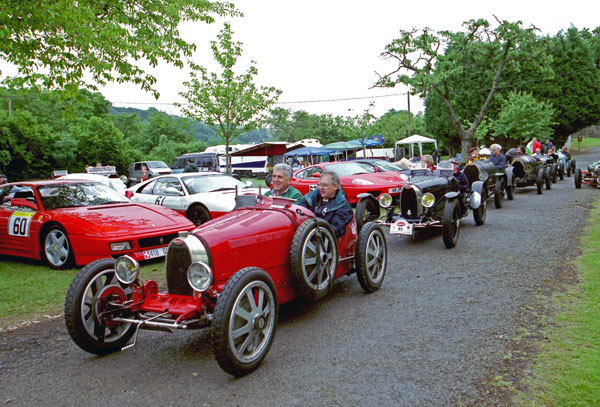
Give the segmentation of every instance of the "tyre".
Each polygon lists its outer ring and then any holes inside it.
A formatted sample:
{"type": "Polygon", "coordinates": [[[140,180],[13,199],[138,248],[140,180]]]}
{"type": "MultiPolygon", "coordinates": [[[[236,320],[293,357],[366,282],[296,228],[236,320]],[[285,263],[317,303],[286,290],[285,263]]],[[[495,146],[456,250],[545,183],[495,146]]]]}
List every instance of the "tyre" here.
{"type": "Polygon", "coordinates": [[[131,324],[102,321],[98,315],[107,310],[107,299],[110,295],[111,302],[123,302],[132,298],[133,288],[123,286],[118,282],[114,268],[116,259],[101,259],[88,264],[78,273],[68,289],[64,310],[66,327],[71,337],[80,348],[91,353],[101,355],[111,353],[119,350],[129,341],[135,330],[135,326],[131,324]]]}
{"type": "Polygon", "coordinates": [[[570,177],[572,172],[572,170],[571,161],[567,161],[566,168],[566,173],[567,177],[570,177]]]}
{"type": "Polygon", "coordinates": [[[290,251],[290,258],[292,277],[299,294],[313,300],[319,299],[326,295],[330,289],[337,267],[338,256],[337,243],[334,232],[325,220],[317,218],[313,218],[305,221],[299,226],[294,235],[290,251]]]}
{"type": "Polygon", "coordinates": [[[546,190],[551,190],[552,184],[552,176],[551,167],[546,167],[544,175],[545,179],[545,182],[546,190]]]}
{"type": "Polygon", "coordinates": [[[189,220],[197,226],[198,226],[210,220],[211,218],[209,211],[205,207],[200,204],[193,204],[188,210],[186,215],[189,220]]]}
{"type": "Polygon", "coordinates": [[[278,316],[278,302],[276,290],[272,279],[264,270],[254,267],[249,267],[240,270],[229,279],[219,297],[215,309],[211,337],[213,352],[220,367],[228,373],[239,377],[254,371],[264,359],[270,348],[274,338],[278,316]]]}
{"type": "Polygon", "coordinates": [[[539,169],[536,180],[537,194],[542,194],[543,187],[544,181],[544,169],[542,168],[539,169]]]}
{"type": "Polygon", "coordinates": [[[481,198],[481,204],[478,208],[473,210],[473,217],[476,225],[479,226],[484,224],[485,223],[487,208],[487,197],[485,194],[485,189],[481,198]]]}
{"type": "Polygon", "coordinates": [[[458,201],[455,199],[448,200],[444,209],[442,224],[442,235],[445,246],[449,249],[455,247],[459,236],[461,213],[458,201]]]}
{"type": "Polygon", "coordinates": [[[51,227],[50,227],[44,235],[42,248],[45,262],[53,269],[66,269],[74,267],[74,254],[66,232],[61,226],[56,225],[51,227]]]}
{"type": "Polygon", "coordinates": [[[556,183],[557,182],[558,172],[558,167],[557,163],[553,163],[551,167],[552,181],[552,183],[556,183]]]}
{"type": "Polygon", "coordinates": [[[495,207],[498,208],[502,208],[504,199],[505,192],[506,190],[504,178],[500,178],[496,183],[494,189],[494,199],[495,207]]]}
{"type": "Polygon", "coordinates": [[[514,185],[507,185],[506,188],[506,195],[508,200],[513,200],[514,198],[515,189],[514,185]]]}
{"type": "Polygon", "coordinates": [[[559,178],[561,181],[564,180],[564,173],[565,171],[563,162],[562,161],[559,163],[558,170],[558,174],[559,178]]]}
{"type": "Polygon", "coordinates": [[[379,204],[375,202],[369,198],[363,198],[358,201],[355,210],[355,217],[359,233],[363,225],[370,221],[373,221],[379,218],[379,204]]]}
{"type": "Polygon", "coordinates": [[[577,168],[575,168],[573,173],[576,190],[581,188],[582,180],[582,176],[581,169],[577,168]]]}
{"type": "Polygon", "coordinates": [[[356,272],[359,284],[365,292],[370,293],[378,290],[384,279],[387,267],[387,248],[386,239],[382,227],[374,222],[365,223],[358,236],[356,266],[356,272]]]}
{"type": "Polygon", "coordinates": [[[272,174],[272,172],[269,172],[265,177],[265,183],[268,188],[271,188],[272,174]]]}

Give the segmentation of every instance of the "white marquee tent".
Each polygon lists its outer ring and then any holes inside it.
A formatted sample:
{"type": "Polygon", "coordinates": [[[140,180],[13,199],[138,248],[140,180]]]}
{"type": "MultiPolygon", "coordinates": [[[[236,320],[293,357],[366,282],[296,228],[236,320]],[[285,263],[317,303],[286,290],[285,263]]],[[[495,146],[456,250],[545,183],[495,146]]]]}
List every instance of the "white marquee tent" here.
{"type": "Polygon", "coordinates": [[[423,155],[423,151],[422,144],[425,143],[435,143],[435,149],[438,149],[437,140],[415,134],[407,138],[395,142],[395,150],[399,149],[399,145],[403,145],[407,144],[410,145],[411,158],[414,154],[414,149],[415,143],[419,148],[419,155],[423,155]]]}

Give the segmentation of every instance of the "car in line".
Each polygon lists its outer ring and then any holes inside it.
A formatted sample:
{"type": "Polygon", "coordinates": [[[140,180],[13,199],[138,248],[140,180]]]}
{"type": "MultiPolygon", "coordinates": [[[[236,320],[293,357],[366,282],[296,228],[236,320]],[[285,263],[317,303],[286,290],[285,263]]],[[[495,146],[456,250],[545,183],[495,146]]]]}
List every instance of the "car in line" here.
{"type": "Polygon", "coordinates": [[[600,161],[596,161],[589,164],[586,171],[582,171],[581,168],[575,168],[573,173],[574,177],[575,187],[580,190],[582,184],[586,184],[600,188],[600,161]]]}
{"type": "Polygon", "coordinates": [[[137,202],[153,203],[172,209],[185,216],[197,226],[225,214],[233,209],[235,205],[236,194],[255,195],[259,194],[259,189],[253,188],[251,181],[243,182],[226,174],[215,172],[194,172],[192,173],[183,173],[159,176],[131,187],[126,191],[126,196],[137,202]]]}
{"type": "Polygon", "coordinates": [[[10,183],[0,186],[0,254],[43,260],[51,267],[56,269],[69,268],[76,265],[85,265],[100,258],[117,257],[126,254],[137,260],[144,260],[165,255],[167,245],[179,232],[192,230],[195,226],[188,219],[169,209],[147,204],[135,203],[107,186],[96,182],[59,179],[10,183]]]}
{"type": "Polygon", "coordinates": [[[165,262],[167,292],[159,292],[158,284],[153,281],[142,282],[138,279],[139,265],[126,255],[116,259],[102,259],[87,265],[75,277],[68,290],[65,302],[65,323],[71,338],[82,349],[93,354],[109,354],[135,345],[141,328],[168,331],[208,328],[213,353],[219,366],[230,375],[243,376],[258,368],[270,349],[277,327],[279,305],[300,297],[318,300],[332,291],[335,279],[355,273],[361,288],[367,293],[374,293],[382,285],[387,268],[387,248],[385,235],[381,227],[373,222],[364,224],[359,231],[354,219],[348,224],[345,234],[337,238],[329,223],[287,198],[244,195],[237,195],[236,209],[189,232],[183,232],[170,242],[165,262]]]}
{"type": "Polygon", "coordinates": [[[335,173],[340,177],[341,185],[345,193],[350,204],[355,205],[359,200],[358,194],[367,193],[377,199],[381,195],[386,193],[394,197],[399,197],[400,190],[406,179],[406,175],[393,172],[381,172],[362,164],[352,161],[345,162],[319,163],[294,172],[291,183],[292,186],[296,188],[304,195],[317,188],[318,182],[322,173],[326,171],[330,171],[335,173]]]}

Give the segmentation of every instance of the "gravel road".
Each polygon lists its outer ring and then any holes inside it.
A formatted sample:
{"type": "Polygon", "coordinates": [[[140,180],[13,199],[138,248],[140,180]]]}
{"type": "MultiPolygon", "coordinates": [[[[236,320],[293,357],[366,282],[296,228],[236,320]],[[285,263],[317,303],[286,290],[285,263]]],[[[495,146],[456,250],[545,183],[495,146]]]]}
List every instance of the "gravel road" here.
{"type": "MultiPolygon", "coordinates": [[[[135,348],[101,358],[80,350],[68,337],[62,318],[0,334],[0,404],[12,406],[144,406],[148,405],[189,406],[391,406],[510,405],[510,390],[518,385],[535,351],[531,341],[540,339],[539,324],[546,310],[540,298],[577,281],[571,261],[579,254],[578,241],[598,192],[588,185],[576,190],[571,176],[537,195],[534,187],[518,188],[514,200],[495,210],[490,199],[485,226],[475,226],[472,216],[464,220],[456,249],[445,249],[440,233],[421,233],[414,243],[403,237],[388,236],[388,271],[382,288],[374,294],[364,295],[353,275],[337,280],[332,294],[318,302],[296,301],[282,307],[275,341],[261,368],[246,377],[237,380],[224,373],[213,359],[206,331],[165,333],[142,330],[135,348]]],[[[600,157],[600,149],[577,156],[579,168],[600,157]]]]}

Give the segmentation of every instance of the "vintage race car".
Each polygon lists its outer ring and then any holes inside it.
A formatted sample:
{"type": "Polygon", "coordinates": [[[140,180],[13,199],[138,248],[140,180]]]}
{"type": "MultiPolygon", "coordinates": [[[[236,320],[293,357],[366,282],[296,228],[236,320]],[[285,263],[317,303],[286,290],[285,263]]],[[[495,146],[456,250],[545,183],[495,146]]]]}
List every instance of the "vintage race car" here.
{"type": "Polygon", "coordinates": [[[537,194],[542,194],[544,182],[547,190],[551,189],[551,167],[544,167],[544,163],[538,157],[527,155],[521,155],[519,156],[515,156],[511,163],[515,187],[525,187],[535,185],[537,189],[537,194]]]}
{"type": "Polygon", "coordinates": [[[583,171],[579,168],[575,168],[573,173],[574,177],[575,187],[580,190],[582,184],[592,185],[600,189],[600,161],[595,161],[588,165],[587,171],[583,171]]]}
{"type": "Polygon", "coordinates": [[[417,230],[432,227],[441,227],[443,240],[446,247],[451,248],[455,247],[458,239],[461,219],[468,215],[468,210],[472,209],[476,225],[484,225],[486,214],[487,189],[484,183],[480,180],[472,182],[467,192],[461,195],[458,189],[458,183],[452,175],[452,169],[448,167],[449,162],[441,162],[439,168],[433,171],[426,169],[413,169],[408,179],[402,188],[399,200],[394,202],[389,195],[381,197],[377,200],[367,195],[360,195],[361,199],[357,205],[355,214],[359,228],[364,222],[375,221],[390,227],[390,235],[407,235],[414,239],[417,230]],[[386,214],[384,218],[380,219],[380,207],[385,208],[386,214]]]}
{"type": "Polygon", "coordinates": [[[126,195],[135,202],[152,203],[170,208],[189,218],[196,226],[223,215],[234,208],[236,193],[257,195],[259,190],[251,187],[251,182],[244,183],[235,178],[225,174],[214,172],[199,172],[195,173],[186,173],[174,174],[156,177],[140,184],[135,185],[126,191],[126,195]]]}
{"type": "Polygon", "coordinates": [[[502,208],[505,195],[510,200],[514,199],[514,189],[512,171],[512,167],[508,167],[500,171],[489,159],[479,159],[465,166],[463,172],[468,176],[470,186],[477,181],[483,182],[486,190],[486,197],[494,196],[494,203],[496,208],[502,208]]]}
{"type": "Polygon", "coordinates": [[[551,190],[551,183],[556,183],[558,178],[562,180],[564,176],[560,174],[565,172],[562,169],[562,163],[557,159],[551,156],[539,154],[534,156],[542,161],[544,167],[545,175],[549,178],[551,182],[550,184],[550,188],[546,188],[551,190]]]}
{"type": "MultiPolygon", "coordinates": [[[[562,166],[563,170],[567,177],[568,177],[572,176],[570,175],[575,172],[576,165],[576,161],[573,157],[572,159],[570,153],[564,153],[560,150],[558,150],[557,155],[559,156],[559,160],[562,164],[562,166]]],[[[561,176],[561,180],[563,179],[561,176]]]]}
{"type": "Polygon", "coordinates": [[[52,269],[68,268],[74,265],[85,265],[100,258],[115,257],[126,254],[137,260],[165,256],[167,244],[182,230],[190,230],[195,227],[189,220],[171,210],[150,205],[134,203],[109,187],[96,182],[69,180],[46,180],[7,184],[0,186],[0,254],[10,255],[45,260],[52,269]]]}
{"type": "Polygon", "coordinates": [[[296,188],[304,195],[316,188],[321,174],[325,171],[330,171],[335,173],[340,177],[341,185],[345,192],[348,200],[354,206],[359,200],[358,195],[364,193],[368,193],[377,198],[381,195],[386,193],[394,197],[398,197],[402,186],[406,179],[406,175],[394,172],[381,172],[362,164],[357,163],[352,162],[327,162],[313,165],[295,172],[292,178],[291,185],[296,188]]]}
{"type": "Polygon", "coordinates": [[[376,291],[382,285],[387,267],[387,248],[384,232],[377,223],[366,223],[359,232],[353,219],[345,234],[337,239],[329,224],[306,209],[292,204],[292,199],[257,196],[238,196],[236,208],[227,214],[204,224],[191,232],[183,232],[170,243],[165,263],[168,292],[159,292],[156,281],[138,281],[138,264],[129,257],[99,260],[84,267],[74,279],[68,291],[65,304],[65,319],[68,331],[77,345],[93,354],[105,354],[121,350],[132,337],[134,345],[140,328],[167,330],[210,328],[213,352],[219,365],[227,372],[236,376],[246,375],[256,369],[269,351],[276,331],[279,305],[301,296],[319,300],[331,290],[335,279],[355,272],[362,288],[368,293],[376,291]]]}

